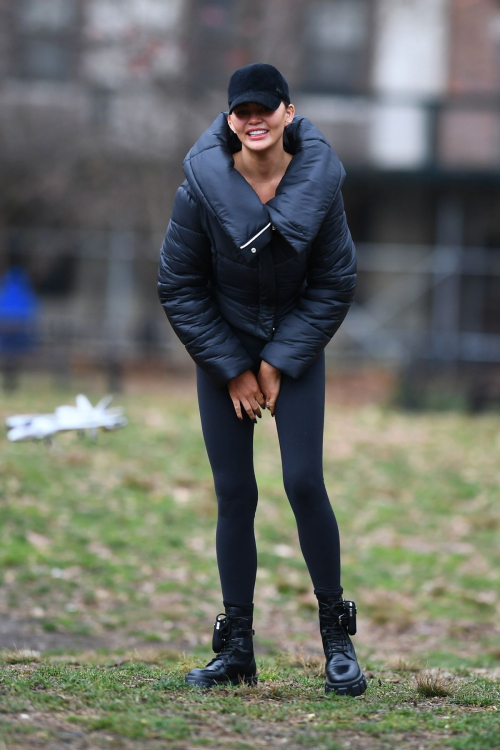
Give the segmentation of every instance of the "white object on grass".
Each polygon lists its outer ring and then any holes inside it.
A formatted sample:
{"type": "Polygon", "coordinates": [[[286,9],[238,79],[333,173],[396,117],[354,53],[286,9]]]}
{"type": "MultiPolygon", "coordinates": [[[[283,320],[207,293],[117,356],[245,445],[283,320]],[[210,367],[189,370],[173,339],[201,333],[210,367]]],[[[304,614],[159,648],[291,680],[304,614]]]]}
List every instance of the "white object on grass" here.
{"type": "Polygon", "coordinates": [[[10,441],[35,440],[49,439],[58,432],[73,430],[81,431],[88,430],[92,438],[97,439],[98,428],[109,430],[117,429],[126,425],[128,420],[123,416],[123,411],[120,407],[109,409],[109,405],[112,400],[112,395],[105,395],[94,408],[86,396],[79,394],[76,398],[76,406],[63,405],[56,408],[52,414],[26,414],[7,417],[5,426],[9,429],[7,436],[10,441]]]}

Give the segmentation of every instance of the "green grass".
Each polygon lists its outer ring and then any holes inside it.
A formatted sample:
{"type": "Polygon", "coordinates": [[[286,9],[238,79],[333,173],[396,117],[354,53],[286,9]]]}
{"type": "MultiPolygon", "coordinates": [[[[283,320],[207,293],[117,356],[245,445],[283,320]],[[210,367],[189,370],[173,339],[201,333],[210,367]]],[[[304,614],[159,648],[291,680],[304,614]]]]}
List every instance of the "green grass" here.
{"type": "Polygon", "coordinates": [[[78,658],[42,659],[30,664],[28,656],[23,664],[11,654],[4,654],[4,661],[18,661],[2,669],[2,705],[0,723],[5,742],[17,740],[25,733],[34,733],[54,743],[62,733],[75,726],[96,743],[106,735],[148,743],[169,742],[169,747],[181,748],[223,744],[232,747],[253,747],[266,744],[271,737],[274,745],[298,748],[367,747],[411,747],[494,748],[500,726],[497,706],[500,701],[500,688],[488,679],[465,673],[443,681],[447,686],[438,697],[423,695],[412,673],[382,670],[372,674],[366,694],[357,699],[323,695],[319,661],[304,665],[283,654],[277,659],[261,658],[260,681],[258,687],[218,688],[207,692],[185,687],[183,674],[196,662],[191,656],[175,660],[159,651],[145,661],[129,656],[117,661],[108,657],[93,657],[93,663],[78,658]]]}
{"type": "MultiPolygon", "coordinates": [[[[283,491],[275,423],[266,413],[256,428],[255,461],[259,492],[256,532],[259,554],[255,625],[260,682],[256,688],[218,689],[207,694],[185,687],[184,672],[209,660],[212,619],[222,608],[214,546],[216,504],[197,413],[194,383],[166,380],[163,385],[119,396],[131,423],[124,430],[100,435],[97,444],[72,434],[59,435],[51,445],[2,443],[0,455],[0,643],[3,647],[0,677],[0,734],[6,747],[126,747],[143,747],[318,748],[454,748],[468,750],[499,748],[500,600],[500,434],[497,414],[472,417],[459,413],[406,414],[377,404],[352,410],[328,403],[325,430],[325,481],[341,529],[344,595],[358,604],[359,633],[353,640],[370,685],[365,695],[356,699],[324,696],[321,648],[312,586],[299,547],[293,515],[283,491]]],[[[19,392],[0,396],[0,418],[19,412],[48,410],[61,403],[71,403],[80,388],[95,402],[102,394],[76,385],[72,393],[54,392],[44,380],[27,379],[19,392]]]]}

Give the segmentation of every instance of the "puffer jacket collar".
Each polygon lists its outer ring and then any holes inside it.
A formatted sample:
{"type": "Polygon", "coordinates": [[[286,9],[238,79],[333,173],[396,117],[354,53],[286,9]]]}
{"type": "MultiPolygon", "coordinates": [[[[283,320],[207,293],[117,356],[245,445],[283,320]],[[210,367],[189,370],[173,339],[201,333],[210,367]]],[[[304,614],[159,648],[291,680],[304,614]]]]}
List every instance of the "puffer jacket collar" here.
{"type": "Polygon", "coordinates": [[[257,252],[269,242],[272,226],[276,228],[298,253],[305,251],[316,235],[330,205],[341,185],[345,174],[341,162],[320,131],[306,117],[296,116],[285,132],[287,148],[294,155],[276,191],[276,196],[264,205],[246,180],[234,167],[231,142],[235,137],[227,124],[227,112],[222,112],[188,152],[183,164],[186,177],[196,196],[216,218],[239,249],[257,252]]]}

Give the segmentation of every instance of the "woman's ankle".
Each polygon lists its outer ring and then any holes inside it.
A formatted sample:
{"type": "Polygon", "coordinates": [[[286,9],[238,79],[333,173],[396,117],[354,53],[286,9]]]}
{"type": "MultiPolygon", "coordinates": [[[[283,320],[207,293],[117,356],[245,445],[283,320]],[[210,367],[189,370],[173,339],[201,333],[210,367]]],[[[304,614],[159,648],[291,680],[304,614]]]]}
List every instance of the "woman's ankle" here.
{"type": "Polygon", "coordinates": [[[226,610],[229,608],[233,610],[237,610],[239,615],[249,617],[253,616],[254,608],[254,604],[250,602],[251,603],[243,603],[225,600],[223,600],[223,604],[226,610]]]}

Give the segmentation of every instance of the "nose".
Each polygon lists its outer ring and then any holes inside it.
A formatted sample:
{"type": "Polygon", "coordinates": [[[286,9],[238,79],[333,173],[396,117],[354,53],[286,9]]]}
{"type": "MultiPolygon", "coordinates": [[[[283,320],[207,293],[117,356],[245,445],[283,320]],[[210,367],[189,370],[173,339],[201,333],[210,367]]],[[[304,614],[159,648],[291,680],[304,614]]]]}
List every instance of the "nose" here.
{"type": "Polygon", "coordinates": [[[254,112],[250,114],[249,121],[251,123],[257,123],[262,121],[262,115],[256,112],[254,112]]]}

